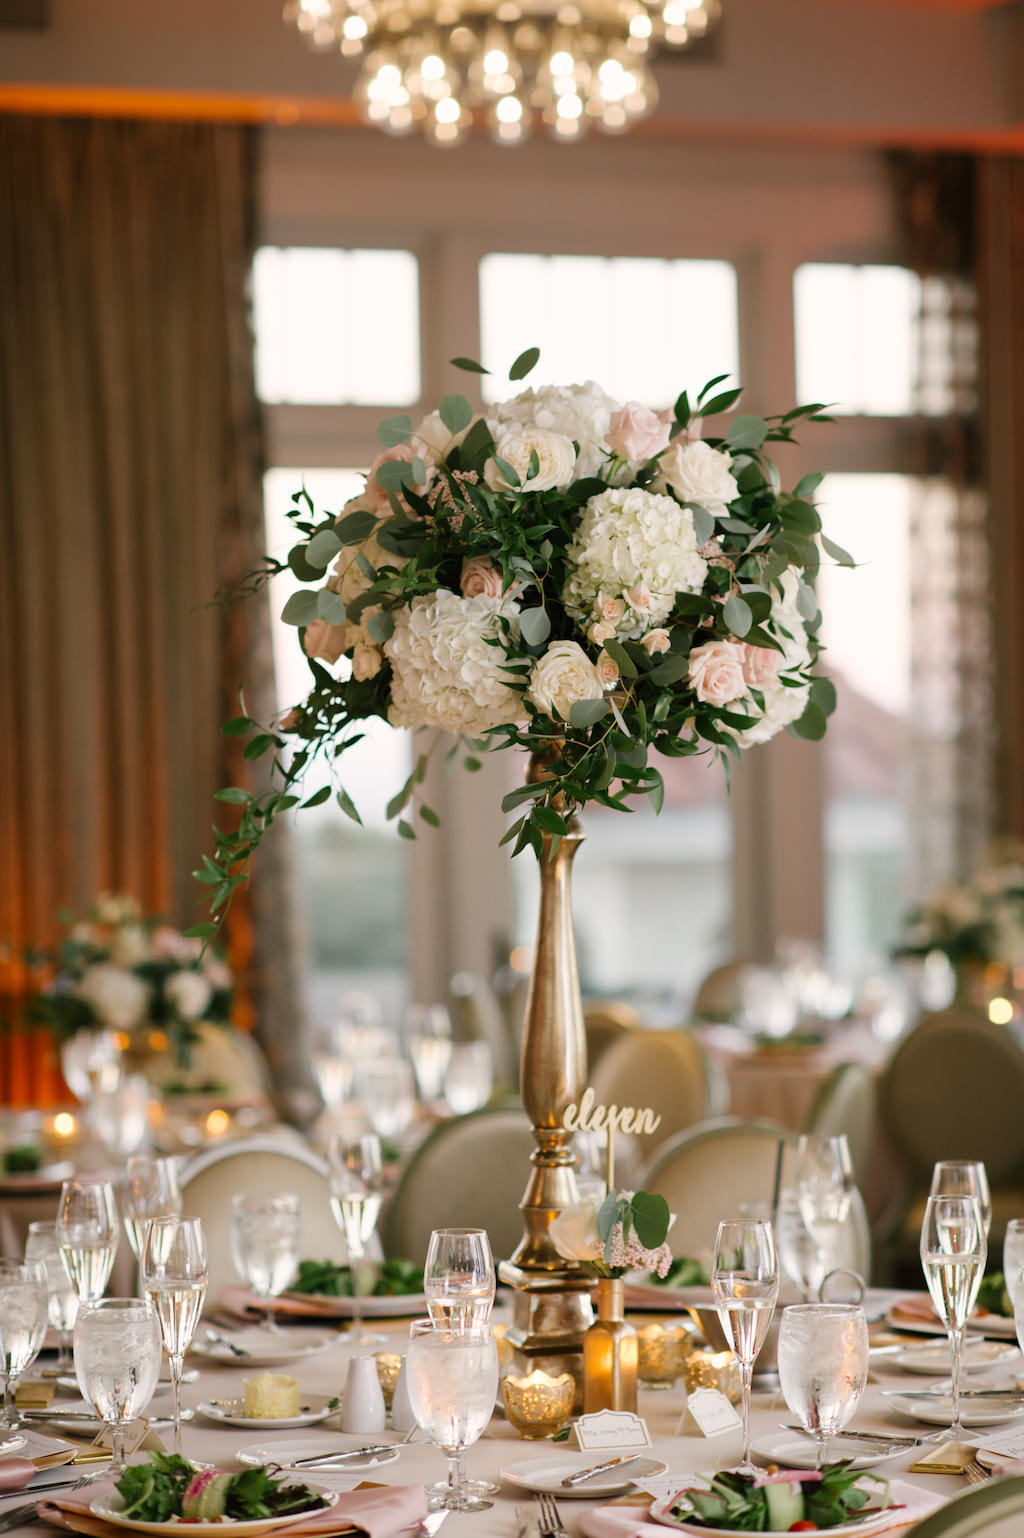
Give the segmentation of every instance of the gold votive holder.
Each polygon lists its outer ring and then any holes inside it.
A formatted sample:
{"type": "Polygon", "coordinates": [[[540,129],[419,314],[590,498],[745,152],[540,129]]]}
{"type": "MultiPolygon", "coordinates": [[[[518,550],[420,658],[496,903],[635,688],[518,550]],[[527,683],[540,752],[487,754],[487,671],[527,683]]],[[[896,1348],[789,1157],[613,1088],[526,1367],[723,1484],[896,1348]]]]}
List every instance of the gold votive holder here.
{"type": "Polygon", "coordinates": [[[506,1416],[511,1425],[526,1439],[544,1438],[561,1429],[568,1421],[572,1412],[575,1394],[575,1380],[568,1372],[554,1378],[540,1368],[526,1376],[518,1377],[508,1374],[501,1380],[502,1394],[506,1416]]]}
{"type": "Polygon", "coordinates": [[[389,1353],[376,1353],[375,1360],[377,1373],[385,1404],[386,1409],[390,1410],[403,1359],[401,1354],[389,1353]]]}
{"type": "Polygon", "coordinates": [[[733,1404],[738,1404],[740,1397],[740,1375],[738,1361],[731,1351],[714,1352],[695,1349],[684,1361],[683,1370],[688,1393],[698,1388],[711,1388],[719,1390],[733,1404]]]}
{"type": "Polygon", "coordinates": [[[638,1377],[641,1388],[668,1389],[683,1372],[684,1362],[693,1347],[690,1333],[682,1325],[670,1326],[653,1323],[637,1330],[638,1350],[638,1377]]]}

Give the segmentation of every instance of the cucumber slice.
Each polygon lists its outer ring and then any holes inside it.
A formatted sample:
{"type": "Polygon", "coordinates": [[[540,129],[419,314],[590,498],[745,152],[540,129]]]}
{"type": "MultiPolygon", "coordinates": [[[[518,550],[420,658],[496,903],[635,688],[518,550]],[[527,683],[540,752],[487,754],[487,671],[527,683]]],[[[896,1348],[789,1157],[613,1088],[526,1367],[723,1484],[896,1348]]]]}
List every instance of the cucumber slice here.
{"type": "Polygon", "coordinates": [[[797,1483],[778,1483],[763,1486],[763,1492],[766,1500],[769,1530],[786,1532],[796,1522],[804,1519],[805,1511],[804,1497],[801,1485],[797,1483]]]}

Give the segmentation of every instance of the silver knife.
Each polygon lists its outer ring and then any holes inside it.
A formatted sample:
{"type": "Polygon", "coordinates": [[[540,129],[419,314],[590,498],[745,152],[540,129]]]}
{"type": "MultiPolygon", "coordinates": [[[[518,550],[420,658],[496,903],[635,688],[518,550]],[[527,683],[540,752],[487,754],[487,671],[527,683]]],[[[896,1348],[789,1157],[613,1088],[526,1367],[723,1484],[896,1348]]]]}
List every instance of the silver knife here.
{"type": "Polygon", "coordinates": [[[388,1444],[373,1444],[332,1453],[325,1453],[298,1459],[288,1465],[291,1468],[298,1468],[323,1466],[351,1459],[357,1459],[389,1451],[398,1444],[390,1443],[388,1444]]]}
{"type": "MultiPolygon", "coordinates": [[[[863,1431],[844,1430],[831,1440],[846,1439],[868,1442],[878,1446],[897,1447],[908,1449],[915,1447],[928,1440],[928,1436],[912,1437],[883,1433],[871,1433],[863,1431]]],[[[781,1429],[806,1435],[812,1435],[799,1425],[779,1423],[781,1429]]]]}
{"type": "Polygon", "coordinates": [[[568,1476],[561,1481],[562,1488],[571,1488],[603,1473],[633,1462],[641,1456],[638,1452],[631,1455],[619,1456],[568,1476]]]}
{"type": "MultiPolygon", "coordinates": [[[[977,1399],[1024,1403],[1024,1390],[1008,1388],[1004,1389],[992,1388],[990,1389],[961,1389],[959,1398],[964,1399],[977,1399]]],[[[945,1400],[951,1398],[951,1390],[896,1390],[882,1391],[883,1397],[894,1397],[933,1400],[945,1400]]]]}

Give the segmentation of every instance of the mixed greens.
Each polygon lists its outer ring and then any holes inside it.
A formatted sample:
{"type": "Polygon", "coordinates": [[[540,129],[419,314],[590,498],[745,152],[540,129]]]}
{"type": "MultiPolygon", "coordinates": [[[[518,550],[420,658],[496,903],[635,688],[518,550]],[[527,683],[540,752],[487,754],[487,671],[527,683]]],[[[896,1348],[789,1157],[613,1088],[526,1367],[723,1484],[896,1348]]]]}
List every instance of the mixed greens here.
{"type": "Polygon", "coordinates": [[[976,1302],[977,1311],[1012,1318],[1014,1314],[1013,1304],[1007,1291],[1004,1274],[1000,1272],[992,1272],[985,1276],[980,1284],[976,1302]]]}
{"type": "Polygon", "coordinates": [[[0,1172],[11,1175],[34,1173],[42,1168],[42,1151],[38,1146],[25,1144],[10,1147],[0,1155],[0,1172]]]}
{"type": "Polygon", "coordinates": [[[670,1514],[692,1527],[757,1532],[808,1532],[824,1530],[869,1517],[890,1506],[888,1482],[879,1476],[854,1470],[848,1460],[825,1465],[820,1471],[781,1470],[748,1475],[735,1471],[718,1472],[711,1480],[708,1489],[688,1488],[679,1492],[670,1514]],[[873,1495],[862,1486],[862,1481],[881,1486],[881,1499],[869,1505],[873,1495]]]}
{"type": "Polygon", "coordinates": [[[668,1287],[684,1287],[708,1285],[710,1281],[710,1271],[708,1265],[702,1260],[690,1257],[674,1257],[665,1275],[661,1278],[655,1273],[651,1273],[648,1278],[651,1283],[668,1287]]]}
{"type": "MultiPolygon", "coordinates": [[[[306,1259],[300,1261],[297,1276],[290,1290],[294,1292],[339,1297],[352,1297],[353,1289],[350,1267],[329,1262],[306,1259]]],[[[423,1269],[411,1260],[399,1258],[387,1258],[380,1263],[378,1277],[372,1289],[372,1296],[389,1296],[419,1294],[423,1292],[423,1269]]]]}
{"type": "Polygon", "coordinates": [[[266,1467],[252,1467],[234,1475],[215,1469],[200,1469],[179,1455],[151,1452],[147,1463],[129,1466],[115,1486],[123,1499],[123,1515],[150,1522],[255,1520],[326,1508],[328,1501],[304,1484],[286,1483],[286,1476],[275,1477],[266,1467]]]}

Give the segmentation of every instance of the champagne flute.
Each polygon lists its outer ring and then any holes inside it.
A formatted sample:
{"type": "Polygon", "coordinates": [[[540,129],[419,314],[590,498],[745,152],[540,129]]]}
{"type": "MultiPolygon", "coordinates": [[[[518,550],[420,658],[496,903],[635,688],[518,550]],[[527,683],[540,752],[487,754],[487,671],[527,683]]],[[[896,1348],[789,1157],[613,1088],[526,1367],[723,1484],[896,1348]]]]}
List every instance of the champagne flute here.
{"type": "Polygon", "coordinates": [[[960,1196],[929,1196],[921,1232],[920,1251],[923,1270],[936,1312],[946,1327],[950,1343],[952,1398],[952,1424],[950,1435],[959,1443],[964,1433],[960,1420],[960,1381],[962,1348],[965,1324],[973,1308],[984,1269],[987,1250],[985,1229],[976,1197],[960,1196]]]}
{"type": "Polygon", "coordinates": [[[370,1133],[355,1139],[334,1136],[329,1151],[331,1195],[330,1204],[335,1220],[345,1237],[352,1284],[352,1343],[357,1348],[379,1343],[382,1337],[365,1334],[362,1327],[360,1292],[361,1280],[360,1267],[365,1258],[366,1246],[374,1233],[383,1198],[381,1145],[377,1135],[370,1133]]]}
{"type": "Polygon", "coordinates": [[[714,1300],[726,1338],[740,1365],[743,1430],[743,1457],[739,1470],[751,1474],[749,1409],[753,1363],[766,1336],[779,1290],[779,1271],[771,1222],[765,1219],[726,1220],[719,1224],[712,1265],[711,1285],[714,1300]]]}
{"type": "Polygon", "coordinates": [[[982,1161],[960,1160],[939,1161],[934,1165],[930,1191],[931,1196],[946,1195],[973,1196],[977,1202],[987,1241],[991,1225],[992,1205],[986,1168],[982,1161]]]}
{"type": "Polygon", "coordinates": [[[416,1111],[416,1084],[412,1067],[404,1059],[393,1057],[380,1057],[360,1062],[356,1068],[354,1078],[355,1091],[373,1131],[379,1138],[392,1139],[400,1137],[410,1126],[416,1111]]]}
{"type": "Polygon", "coordinates": [[[3,1412],[0,1418],[0,1431],[13,1430],[19,1423],[15,1408],[15,1387],[22,1374],[35,1358],[44,1342],[48,1321],[48,1289],[44,1264],[37,1260],[0,1259],[0,1369],[3,1375],[3,1412]]]}
{"type": "Polygon", "coordinates": [[[493,1332],[489,1325],[456,1331],[437,1329],[429,1318],[412,1323],[406,1363],[410,1400],[417,1423],[448,1458],[448,1479],[443,1491],[429,1499],[431,1509],[477,1511],[489,1508],[493,1503],[473,1492],[466,1482],[462,1461],[465,1448],[477,1441],[490,1422],[498,1387],[498,1356],[493,1332]]]}
{"type": "Polygon", "coordinates": [[[65,1269],[81,1302],[95,1301],[102,1297],[112,1270],[119,1243],[119,1226],[113,1185],[105,1179],[69,1179],[62,1184],[56,1223],[56,1232],[65,1269]]]}
{"type": "Polygon", "coordinates": [[[819,1252],[819,1267],[822,1279],[838,1265],[844,1229],[848,1219],[855,1182],[848,1141],[845,1135],[830,1137],[806,1135],[800,1138],[797,1153],[795,1180],[798,1205],[805,1224],[819,1252]]]}
{"type": "Polygon", "coordinates": [[[274,1316],[273,1300],[294,1280],[298,1267],[301,1223],[299,1198],[296,1194],[286,1193],[265,1196],[236,1193],[232,1200],[231,1239],[232,1258],[237,1271],[266,1306],[265,1327],[275,1333],[278,1329],[274,1316]]]}
{"type": "Polygon", "coordinates": [[[452,1052],[452,1025],[448,1009],[442,1004],[425,1005],[412,1004],[406,1010],[404,1023],[408,1048],[415,1073],[420,1096],[424,1102],[435,1102],[441,1098],[444,1077],[452,1052]]]}
{"type": "Polygon", "coordinates": [[[487,1233],[484,1229],[448,1228],[433,1231],[429,1241],[424,1271],[424,1289],[431,1317],[436,1327],[457,1331],[485,1324],[489,1321],[494,1301],[496,1282],[494,1262],[487,1233]]]}
{"type": "Polygon", "coordinates": [[[778,1358],[780,1386],[787,1405],[805,1430],[817,1437],[817,1469],[827,1462],[829,1440],[849,1423],[863,1394],[868,1372],[868,1331],[863,1309],[852,1305],[813,1303],[785,1307],[779,1332],[778,1358]]]}
{"type": "Polygon", "coordinates": [[[25,1261],[33,1260],[43,1264],[47,1281],[49,1325],[58,1333],[58,1355],[53,1371],[54,1375],[66,1374],[74,1368],[71,1347],[72,1333],[78,1309],[78,1297],[65,1268],[56,1232],[56,1222],[35,1221],[29,1224],[25,1250],[25,1261]]]}
{"type": "Polygon", "coordinates": [[[182,1199],[178,1181],[177,1168],[175,1159],[140,1156],[127,1159],[122,1189],[122,1207],[125,1233],[137,1261],[141,1258],[148,1223],[157,1217],[179,1217],[182,1209],[182,1199]]]}
{"type": "Polygon", "coordinates": [[[181,1419],[180,1396],[184,1356],[192,1341],[204,1303],[209,1280],[206,1241],[201,1219],[168,1216],[149,1219],[140,1265],[140,1279],[156,1313],[170,1365],[172,1384],[175,1452],[181,1452],[181,1419]]]}
{"type": "Polygon", "coordinates": [[[155,1311],[148,1300],[112,1298],[82,1303],[75,1328],[74,1353],[76,1375],[81,1392],[100,1418],[110,1426],[112,1456],[108,1474],[115,1482],[124,1471],[124,1427],[143,1413],[157,1386],[161,1357],[161,1334],[155,1311]]]}

